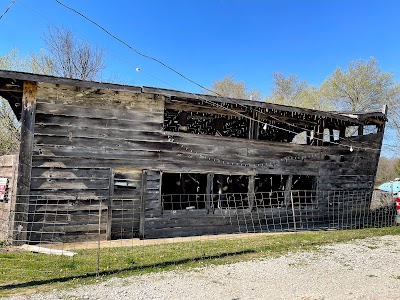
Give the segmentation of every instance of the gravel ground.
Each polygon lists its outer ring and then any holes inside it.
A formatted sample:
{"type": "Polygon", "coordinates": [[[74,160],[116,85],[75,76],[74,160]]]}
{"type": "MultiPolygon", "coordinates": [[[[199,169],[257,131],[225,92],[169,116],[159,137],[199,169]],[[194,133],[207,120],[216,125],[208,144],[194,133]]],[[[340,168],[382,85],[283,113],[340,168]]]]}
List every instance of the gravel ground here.
{"type": "Polygon", "coordinates": [[[249,299],[292,299],[301,300],[350,299],[374,300],[381,299],[398,299],[400,295],[400,236],[384,236],[321,247],[320,251],[289,254],[282,257],[218,266],[207,267],[190,271],[166,272],[127,278],[115,278],[93,285],[87,286],[45,294],[39,294],[23,297],[14,297],[10,299],[173,299],[216,299],[220,300],[249,299]]]}

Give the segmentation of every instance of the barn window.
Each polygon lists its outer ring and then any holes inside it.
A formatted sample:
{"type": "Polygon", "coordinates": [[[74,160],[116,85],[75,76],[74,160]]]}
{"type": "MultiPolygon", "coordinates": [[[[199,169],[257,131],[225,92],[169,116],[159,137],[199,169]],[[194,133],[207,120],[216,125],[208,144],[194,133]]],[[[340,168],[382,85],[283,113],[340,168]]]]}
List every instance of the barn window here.
{"type": "Polygon", "coordinates": [[[191,173],[162,173],[162,180],[161,190],[163,210],[174,210],[197,209],[204,209],[206,205],[207,174],[191,173]]]}
{"type": "Polygon", "coordinates": [[[289,176],[285,175],[261,174],[256,176],[255,177],[255,182],[254,186],[255,196],[255,203],[257,207],[278,206],[284,206],[285,193],[284,193],[288,177],[289,176]]]}
{"type": "Polygon", "coordinates": [[[364,135],[370,134],[374,134],[378,133],[378,127],[375,125],[368,125],[364,126],[364,135]]]}
{"type": "Polygon", "coordinates": [[[293,205],[300,205],[313,203],[315,195],[315,176],[297,175],[287,175],[265,174],[260,174],[255,177],[254,189],[255,193],[255,205],[258,207],[280,207],[291,204],[293,200],[293,205]]]}
{"type": "Polygon", "coordinates": [[[172,109],[165,109],[164,114],[164,130],[172,132],[185,132],[195,134],[220,136],[242,138],[248,138],[249,134],[249,120],[244,117],[233,115],[223,115],[204,112],[176,110],[172,109]]]}
{"type": "Polygon", "coordinates": [[[292,181],[290,190],[292,199],[294,205],[300,205],[311,204],[315,203],[315,199],[316,195],[315,191],[316,189],[316,179],[314,176],[296,175],[292,175],[292,181]]]}
{"type": "Polygon", "coordinates": [[[213,206],[215,209],[226,208],[233,208],[240,209],[249,208],[250,204],[248,194],[249,176],[241,175],[232,175],[214,174],[213,183],[213,206]]]}

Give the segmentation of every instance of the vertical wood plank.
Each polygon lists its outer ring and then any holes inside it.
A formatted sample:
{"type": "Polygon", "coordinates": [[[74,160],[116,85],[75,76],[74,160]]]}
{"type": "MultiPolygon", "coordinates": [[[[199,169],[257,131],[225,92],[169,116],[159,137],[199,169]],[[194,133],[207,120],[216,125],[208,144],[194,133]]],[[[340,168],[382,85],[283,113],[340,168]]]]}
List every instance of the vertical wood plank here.
{"type": "Polygon", "coordinates": [[[142,179],[141,198],[140,212],[139,229],[139,238],[141,239],[145,238],[145,212],[147,193],[147,176],[148,172],[147,170],[143,170],[142,175],[142,179]]]}
{"type": "Polygon", "coordinates": [[[288,206],[291,200],[291,193],[293,177],[292,175],[289,175],[286,182],[285,186],[284,197],[284,202],[285,206],[288,206]]]}
{"type": "Polygon", "coordinates": [[[111,240],[112,238],[112,233],[111,235],[112,229],[112,221],[113,217],[112,213],[113,203],[114,183],[114,171],[111,167],[110,170],[109,189],[109,195],[107,203],[108,210],[107,217],[106,240],[111,240]]]}
{"type": "Polygon", "coordinates": [[[346,128],[345,126],[341,126],[339,130],[339,136],[341,139],[346,137],[346,128]]]}
{"type": "Polygon", "coordinates": [[[329,132],[330,142],[333,143],[334,141],[334,130],[331,126],[331,128],[329,128],[329,132]]]}
{"type": "Polygon", "coordinates": [[[212,207],[212,200],[213,182],[213,175],[214,174],[211,173],[207,174],[207,178],[206,195],[206,207],[208,211],[210,211],[212,207]]]}
{"type": "Polygon", "coordinates": [[[249,207],[251,211],[254,207],[255,199],[255,175],[251,175],[252,176],[249,176],[248,191],[249,207]]]}
{"type": "Polygon", "coordinates": [[[319,120],[319,123],[317,131],[317,140],[316,145],[321,146],[323,145],[324,133],[324,120],[319,120]]]}
{"type": "Polygon", "coordinates": [[[363,125],[359,125],[358,128],[358,135],[360,136],[364,134],[364,126],[363,125]]]}
{"type": "Polygon", "coordinates": [[[19,245],[25,243],[27,236],[28,215],[30,186],[31,176],[32,156],[36,108],[37,86],[35,82],[25,81],[23,85],[23,94],[22,101],[20,146],[17,185],[17,194],[15,206],[15,212],[13,228],[13,245],[19,245]]]}

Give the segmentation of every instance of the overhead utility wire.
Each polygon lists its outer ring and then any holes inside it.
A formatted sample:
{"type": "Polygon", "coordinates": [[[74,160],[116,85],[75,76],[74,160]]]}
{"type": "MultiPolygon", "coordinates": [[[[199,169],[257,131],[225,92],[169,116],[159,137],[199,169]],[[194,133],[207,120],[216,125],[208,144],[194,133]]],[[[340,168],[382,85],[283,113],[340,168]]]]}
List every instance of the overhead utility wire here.
{"type": "Polygon", "coordinates": [[[0,17],[0,20],[4,17],[16,1],[17,0],[13,0],[4,12],[0,17]]]}
{"type": "Polygon", "coordinates": [[[86,16],[73,8],[70,7],[64,4],[60,1],[58,0],[54,0],[58,3],[64,7],[74,12],[93,24],[109,35],[113,38],[121,43],[139,55],[156,62],[167,68],[178,75],[192,83],[205,90],[215,93],[215,92],[205,87],[184,75],[170,66],[160,60],[145,54],[139,51],[128,44],[116,36],[96,22],[86,16]]]}
{"type": "MultiPolygon", "coordinates": [[[[83,14],[75,9],[68,6],[58,0],[55,0],[57,3],[79,15],[99,28],[110,36],[124,45],[139,55],[156,62],[167,68],[183,78],[203,89],[215,94],[221,97],[224,97],[216,92],[212,90],[207,88],[200,84],[187,77],[178,71],[171,67],[165,63],[155,58],[145,54],[139,51],[113,34],[102,26],[88,17],[83,14]]],[[[229,109],[212,101],[201,98],[204,100],[215,106],[219,106],[224,109],[229,110],[246,118],[260,123],[264,125],[272,127],[289,132],[297,134],[296,132],[283,128],[269,124],[245,115],[243,115],[238,112],[229,109]]],[[[233,103],[243,106],[243,105],[237,102],[233,99],[231,99],[233,103]]],[[[381,149],[366,148],[364,149],[379,150],[381,149]]],[[[258,112],[267,115],[260,111],[253,109],[258,112]]],[[[344,144],[334,143],[334,144],[343,145],[344,144]]],[[[362,148],[360,147],[353,147],[356,148],[362,148]]],[[[335,115],[334,113],[331,114],[335,115]]]]}

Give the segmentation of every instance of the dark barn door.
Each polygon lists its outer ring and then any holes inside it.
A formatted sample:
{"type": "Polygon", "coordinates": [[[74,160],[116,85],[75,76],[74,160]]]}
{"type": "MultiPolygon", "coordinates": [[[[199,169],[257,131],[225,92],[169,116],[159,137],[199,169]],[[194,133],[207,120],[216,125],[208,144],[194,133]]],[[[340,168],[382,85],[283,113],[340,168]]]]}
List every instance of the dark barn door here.
{"type": "Polygon", "coordinates": [[[118,239],[138,237],[139,231],[140,207],[141,200],[142,170],[140,169],[119,168],[114,170],[113,175],[113,187],[111,200],[110,202],[112,215],[111,218],[111,239],[118,239]]]}

